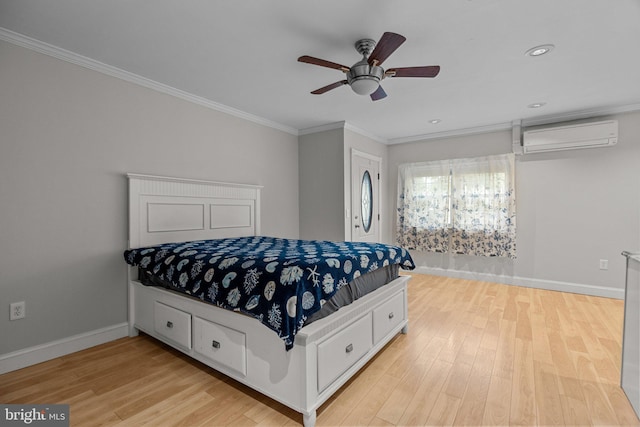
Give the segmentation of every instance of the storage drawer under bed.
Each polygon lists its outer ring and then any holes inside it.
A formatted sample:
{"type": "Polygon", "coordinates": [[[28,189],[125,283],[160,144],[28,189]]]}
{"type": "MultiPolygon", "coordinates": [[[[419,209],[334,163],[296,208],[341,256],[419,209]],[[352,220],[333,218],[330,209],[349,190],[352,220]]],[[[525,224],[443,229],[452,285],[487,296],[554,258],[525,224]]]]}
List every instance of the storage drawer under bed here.
{"type": "Polygon", "coordinates": [[[346,328],[319,344],[317,351],[318,375],[318,391],[322,391],[338,377],[353,365],[372,348],[373,344],[372,339],[372,326],[371,313],[367,314],[346,328]]]}
{"type": "Polygon", "coordinates": [[[188,350],[191,349],[191,315],[188,313],[159,302],[155,300],[154,305],[154,331],[178,346],[188,350]]]}
{"type": "Polygon", "coordinates": [[[196,317],[194,319],[194,350],[198,353],[213,361],[232,369],[245,376],[247,372],[246,349],[246,335],[243,333],[219,324],[196,317]]]}
{"type": "Polygon", "coordinates": [[[400,292],[384,303],[382,304],[373,311],[373,335],[374,343],[378,343],[383,338],[397,326],[405,320],[405,297],[404,292],[400,292]]]}

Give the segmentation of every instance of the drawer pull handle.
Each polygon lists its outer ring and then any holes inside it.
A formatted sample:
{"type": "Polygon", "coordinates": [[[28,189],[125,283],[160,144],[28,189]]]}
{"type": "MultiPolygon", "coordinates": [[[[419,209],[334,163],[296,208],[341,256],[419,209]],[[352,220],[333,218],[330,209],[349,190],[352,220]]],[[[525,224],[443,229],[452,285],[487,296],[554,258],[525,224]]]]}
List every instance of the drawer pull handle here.
{"type": "Polygon", "coordinates": [[[392,312],[390,313],[389,313],[388,317],[389,319],[393,319],[394,317],[394,313],[392,312]]]}
{"type": "Polygon", "coordinates": [[[169,321],[167,321],[166,326],[168,328],[173,328],[173,322],[169,321]]]}
{"type": "Polygon", "coordinates": [[[353,344],[349,344],[345,349],[346,353],[349,353],[353,351],[353,344]]]}
{"type": "Polygon", "coordinates": [[[219,342],[215,340],[213,340],[212,343],[212,347],[216,349],[219,349],[221,346],[220,342],[219,342]]]}

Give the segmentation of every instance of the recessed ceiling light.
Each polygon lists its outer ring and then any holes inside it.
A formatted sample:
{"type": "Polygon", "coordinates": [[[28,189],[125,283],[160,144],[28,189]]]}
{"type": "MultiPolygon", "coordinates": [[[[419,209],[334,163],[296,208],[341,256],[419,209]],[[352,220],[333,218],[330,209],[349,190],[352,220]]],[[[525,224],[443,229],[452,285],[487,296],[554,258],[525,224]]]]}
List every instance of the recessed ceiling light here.
{"type": "Polygon", "coordinates": [[[540,103],[533,103],[526,106],[529,108],[538,108],[542,107],[547,104],[543,102],[538,102],[540,103]]]}
{"type": "Polygon", "coordinates": [[[525,55],[535,57],[543,55],[547,53],[552,50],[555,46],[552,44],[544,44],[546,45],[542,45],[534,47],[530,49],[525,52],[525,55]]]}
{"type": "Polygon", "coordinates": [[[432,124],[437,124],[441,122],[441,120],[439,119],[433,119],[428,122],[432,124]]]}

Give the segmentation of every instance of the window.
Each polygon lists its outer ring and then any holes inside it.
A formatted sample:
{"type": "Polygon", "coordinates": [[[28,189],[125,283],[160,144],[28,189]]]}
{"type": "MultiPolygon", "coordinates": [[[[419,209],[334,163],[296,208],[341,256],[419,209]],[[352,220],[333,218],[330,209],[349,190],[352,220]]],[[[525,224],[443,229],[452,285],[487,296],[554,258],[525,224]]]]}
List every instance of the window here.
{"type": "Polygon", "coordinates": [[[373,206],[373,194],[372,183],[370,174],[368,170],[366,170],[363,175],[361,189],[361,213],[363,228],[365,233],[369,233],[372,224],[373,206]]]}
{"type": "Polygon", "coordinates": [[[514,155],[505,155],[470,159],[461,159],[400,165],[398,181],[397,243],[410,249],[438,252],[484,256],[497,256],[515,258],[515,208],[514,155]]]}

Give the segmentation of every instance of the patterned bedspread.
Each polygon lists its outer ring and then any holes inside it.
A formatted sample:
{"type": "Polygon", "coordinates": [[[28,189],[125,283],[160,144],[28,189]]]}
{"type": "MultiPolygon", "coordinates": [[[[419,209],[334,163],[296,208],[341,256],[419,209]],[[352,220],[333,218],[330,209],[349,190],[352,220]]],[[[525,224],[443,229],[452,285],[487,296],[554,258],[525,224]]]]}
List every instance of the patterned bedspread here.
{"type": "Polygon", "coordinates": [[[303,326],[308,315],[315,312],[343,286],[362,274],[390,264],[398,264],[404,269],[412,270],[415,266],[409,253],[401,247],[377,243],[314,241],[296,240],[258,236],[173,243],[124,251],[126,262],[169,282],[175,289],[226,309],[242,312],[256,318],[279,335],[288,350],[292,348],[296,332],[303,326]]]}

